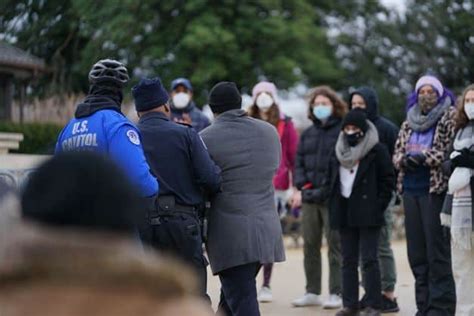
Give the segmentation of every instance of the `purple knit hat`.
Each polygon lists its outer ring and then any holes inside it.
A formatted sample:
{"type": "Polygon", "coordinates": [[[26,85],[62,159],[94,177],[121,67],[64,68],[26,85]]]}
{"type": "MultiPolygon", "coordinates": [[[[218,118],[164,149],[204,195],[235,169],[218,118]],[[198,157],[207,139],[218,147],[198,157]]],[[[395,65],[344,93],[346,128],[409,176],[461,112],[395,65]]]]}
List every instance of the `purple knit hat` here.
{"type": "Polygon", "coordinates": [[[419,79],[416,84],[415,91],[418,93],[421,88],[426,85],[430,85],[431,86],[437,91],[438,97],[442,97],[444,93],[444,89],[442,83],[435,77],[431,75],[426,75],[419,78],[419,79]]]}
{"type": "Polygon", "coordinates": [[[252,91],[252,97],[254,104],[255,102],[257,97],[260,93],[264,92],[269,93],[272,97],[275,103],[277,103],[277,97],[278,99],[277,93],[277,89],[274,83],[266,81],[263,81],[255,85],[252,91]]]}
{"type": "Polygon", "coordinates": [[[426,85],[430,85],[437,91],[438,95],[438,104],[447,98],[449,98],[452,106],[454,106],[456,102],[456,97],[454,93],[448,89],[444,87],[439,80],[435,76],[431,75],[424,75],[417,81],[415,90],[411,93],[409,95],[407,99],[406,108],[406,112],[418,102],[418,92],[420,88],[426,85]]]}

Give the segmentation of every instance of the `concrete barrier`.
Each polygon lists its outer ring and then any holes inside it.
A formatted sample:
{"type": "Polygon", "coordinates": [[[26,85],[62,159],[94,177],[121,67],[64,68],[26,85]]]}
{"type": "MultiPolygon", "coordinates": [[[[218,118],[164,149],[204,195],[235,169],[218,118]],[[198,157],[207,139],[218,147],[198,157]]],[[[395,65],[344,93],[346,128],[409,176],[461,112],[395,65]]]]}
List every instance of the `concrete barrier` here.
{"type": "Polygon", "coordinates": [[[1,155],[0,153],[0,179],[4,181],[9,185],[17,189],[21,189],[25,184],[28,180],[32,173],[33,174],[37,167],[47,160],[51,156],[43,155],[31,155],[15,154],[1,155]]]}
{"type": "Polygon", "coordinates": [[[10,150],[15,149],[19,149],[19,145],[22,140],[24,139],[23,134],[19,133],[10,133],[0,132],[0,155],[3,154],[7,154],[10,150]]]}

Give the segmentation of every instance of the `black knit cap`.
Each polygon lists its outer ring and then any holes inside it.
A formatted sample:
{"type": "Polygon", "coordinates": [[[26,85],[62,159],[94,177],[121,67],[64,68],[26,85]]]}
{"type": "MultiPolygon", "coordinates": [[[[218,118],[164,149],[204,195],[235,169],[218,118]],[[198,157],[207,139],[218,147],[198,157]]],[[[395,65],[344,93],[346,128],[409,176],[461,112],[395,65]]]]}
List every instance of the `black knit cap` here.
{"type": "Polygon", "coordinates": [[[352,125],[357,127],[361,129],[364,133],[368,130],[369,127],[367,121],[367,116],[365,112],[361,109],[353,109],[348,113],[344,119],[343,126],[343,128],[348,125],[352,125]]]}
{"type": "Polygon", "coordinates": [[[210,92],[209,97],[209,105],[214,113],[222,113],[227,111],[241,108],[242,99],[239,90],[234,82],[220,82],[213,87],[210,92]]]}
{"type": "Polygon", "coordinates": [[[145,78],[141,79],[137,85],[132,88],[132,94],[135,101],[136,112],[144,112],[161,106],[166,104],[169,100],[169,96],[166,90],[163,86],[159,77],[151,79],[145,78]]]}

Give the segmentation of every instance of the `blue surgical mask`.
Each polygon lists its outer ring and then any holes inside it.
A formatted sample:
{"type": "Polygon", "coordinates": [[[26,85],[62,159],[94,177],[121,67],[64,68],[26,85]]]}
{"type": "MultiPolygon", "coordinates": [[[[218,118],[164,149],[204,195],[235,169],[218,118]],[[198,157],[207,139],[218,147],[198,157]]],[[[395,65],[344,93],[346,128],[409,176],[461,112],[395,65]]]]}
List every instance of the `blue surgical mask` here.
{"type": "Polygon", "coordinates": [[[320,120],[326,120],[331,116],[332,112],[332,107],[330,106],[320,104],[316,104],[313,109],[313,113],[316,118],[320,120]]]}

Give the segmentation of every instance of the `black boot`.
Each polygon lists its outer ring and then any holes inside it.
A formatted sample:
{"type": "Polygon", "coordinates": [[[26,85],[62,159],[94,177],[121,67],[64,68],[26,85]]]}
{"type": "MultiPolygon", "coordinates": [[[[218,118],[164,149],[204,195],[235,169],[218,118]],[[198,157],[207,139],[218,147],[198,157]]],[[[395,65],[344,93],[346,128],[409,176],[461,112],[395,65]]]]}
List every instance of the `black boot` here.
{"type": "Polygon", "coordinates": [[[382,308],[381,312],[384,313],[394,313],[399,312],[400,309],[399,308],[397,301],[397,300],[395,297],[393,300],[388,298],[384,295],[382,293],[382,308]]]}

